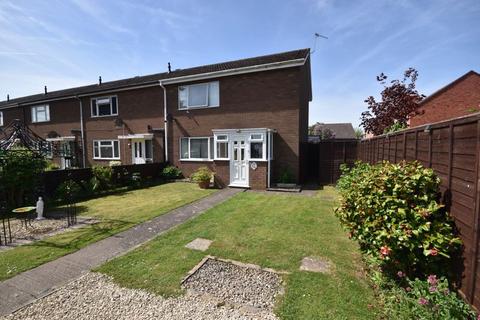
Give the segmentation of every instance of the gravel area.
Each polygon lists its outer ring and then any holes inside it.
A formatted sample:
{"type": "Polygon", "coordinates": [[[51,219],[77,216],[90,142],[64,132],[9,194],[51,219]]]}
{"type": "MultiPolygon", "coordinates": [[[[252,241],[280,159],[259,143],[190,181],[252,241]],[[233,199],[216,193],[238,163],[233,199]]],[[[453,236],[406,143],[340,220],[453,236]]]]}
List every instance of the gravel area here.
{"type": "MultiPolygon", "coordinates": [[[[67,227],[67,223],[66,218],[37,220],[31,220],[30,223],[27,222],[28,227],[26,229],[24,222],[18,219],[10,219],[10,225],[13,243],[9,244],[6,247],[3,242],[3,229],[0,230],[0,234],[2,237],[2,245],[0,245],[0,250],[6,250],[12,247],[33,242],[44,238],[50,236],[70,230],[83,227],[87,225],[95,224],[99,221],[88,217],[78,217],[76,226],[67,227]]],[[[0,221],[0,228],[4,228],[2,226],[0,221]]]]}
{"type": "Polygon", "coordinates": [[[31,227],[29,223],[27,229],[21,220],[14,219],[10,221],[12,233],[12,236],[16,239],[34,240],[39,236],[59,230],[67,227],[67,223],[65,219],[55,219],[33,220],[31,222],[31,227]]]}
{"type": "Polygon", "coordinates": [[[212,259],[208,259],[197,271],[184,281],[183,288],[194,290],[196,292],[207,293],[219,298],[229,303],[238,304],[265,310],[273,310],[276,295],[283,291],[281,283],[281,277],[275,273],[253,268],[239,266],[232,263],[212,259]]]}
{"type": "Polygon", "coordinates": [[[65,286],[48,296],[38,300],[34,303],[4,318],[5,320],[24,319],[46,320],[69,319],[76,320],[87,319],[124,320],[163,319],[193,319],[197,320],[208,319],[243,319],[248,320],[252,319],[273,320],[277,319],[270,311],[255,311],[225,303],[215,297],[188,292],[185,296],[167,299],[139,290],[122,288],[115,284],[108,276],[96,273],[87,273],[87,274],[65,286]]]}

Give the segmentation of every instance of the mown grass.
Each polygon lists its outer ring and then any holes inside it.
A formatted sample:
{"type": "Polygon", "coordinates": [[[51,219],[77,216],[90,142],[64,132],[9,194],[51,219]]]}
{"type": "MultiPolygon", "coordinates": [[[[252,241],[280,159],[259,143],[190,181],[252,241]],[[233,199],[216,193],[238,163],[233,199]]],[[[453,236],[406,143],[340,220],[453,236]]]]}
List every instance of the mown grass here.
{"type": "Polygon", "coordinates": [[[290,272],[285,278],[286,284],[286,293],[278,302],[276,313],[283,319],[371,319],[376,317],[373,292],[363,275],[361,258],[357,246],[347,238],[333,212],[333,200],[336,196],[335,189],[328,188],[319,192],[317,197],[310,198],[301,196],[273,195],[249,192],[240,194],[165,234],[160,236],[128,254],[108,262],[96,270],[112,276],[121,286],[144,289],[164,296],[181,295],[180,281],[206,254],[232,259],[290,272]],[[334,266],[332,274],[319,274],[299,271],[300,260],[306,256],[312,256],[328,258],[334,266]],[[183,246],[197,237],[210,239],[214,241],[206,253],[189,250],[183,246]]]}
{"type": "Polygon", "coordinates": [[[120,193],[86,201],[77,204],[80,215],[93,217],[101,221],[97,224],[59,234],[28,245],[21,246],[0,253],[0,280],[4,280],[22,272],[78,250],[90,244],[130,228],[135,225],[166,213],[171,210],[194,201],[211,194],[215,190],[201,190],[196,184],[182,183],[169,183],[148,188],[120,193]]]}

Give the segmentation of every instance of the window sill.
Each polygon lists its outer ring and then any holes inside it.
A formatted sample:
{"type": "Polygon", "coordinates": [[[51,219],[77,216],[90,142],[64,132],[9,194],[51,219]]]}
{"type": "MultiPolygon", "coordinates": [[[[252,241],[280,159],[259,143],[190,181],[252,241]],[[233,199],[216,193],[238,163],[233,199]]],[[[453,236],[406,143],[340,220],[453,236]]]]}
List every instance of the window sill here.
{"type": "Polygon", "coordinates": [[[219,105],[215,106],[206,106],[192,107],[182,108],[178,108],[179,111],[188,111],[192,110],[207,109],[218,108],[221,106],[219,105]]]}
{"type": "Polygon", "coordinates": [[[180,159],[181,162],[212,162],[215,160],[209,159],[180,159]]]}
{"type": "Polygon", "coordinates": [[[46,123],[50,122],[50,120],[45,120],[47,121],[34,121],[36,122],[32,121],[31,123],[33,124],[46,123]]]}
{"type": "Polygon", "coordinates": [[[93,160],[104,160],[108,161],[115,160],[122,160],[119,158],[93,158],[93,160]]]}
{"type": "Polygon", "coordinates": [[[92,114],[91,118],[100,118],[111,117],[118,116],[118,114],[111,114],[113,115],[109,115],[93,116],[92,114]]]}

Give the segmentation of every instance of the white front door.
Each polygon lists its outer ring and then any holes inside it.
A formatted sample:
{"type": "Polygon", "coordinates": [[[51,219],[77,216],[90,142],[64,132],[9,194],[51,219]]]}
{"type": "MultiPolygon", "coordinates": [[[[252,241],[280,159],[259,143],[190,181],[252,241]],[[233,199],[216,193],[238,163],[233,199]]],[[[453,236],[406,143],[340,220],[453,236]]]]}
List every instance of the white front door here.
{"type": "Polygon", "coordinates": [[[132,138],[132,163],[135,164],[145,164],[146,162],[146,156],[145,152],[146,152],[145,144],[145,140],[143,139],[137,139],[133,140],[132,138]]]}
{"type": "Polygon", "coordinates": [[[249,187],[248,172],[248,161],[247,144],[247,140],[246,136],[233,136],[231,143],[232,156],[230,162],[230,186],[249,187]]]}

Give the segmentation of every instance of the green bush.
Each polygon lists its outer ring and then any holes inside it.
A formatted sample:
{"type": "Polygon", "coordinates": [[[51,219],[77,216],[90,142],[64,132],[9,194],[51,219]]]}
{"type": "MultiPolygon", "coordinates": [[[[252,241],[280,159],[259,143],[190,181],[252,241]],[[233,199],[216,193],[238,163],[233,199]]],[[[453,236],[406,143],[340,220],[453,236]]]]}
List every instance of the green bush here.
{"type": "Polygon", "coordinates": [[[210,181],[213,176],[214,173],[208,168],[206,167],[201,167],[195,171],[191,176],[192,181],[197,182],[205,182],[210,181]]]}
{"type": "Polygon", "coordinates": [[[181,177],[182,175],[182,171],[178,168],[174,166],[168,166],[164,168],[162,172],[162,176],[166,179],[177,179],[181,177]]]}
{"type": "Polygon", "coordinates": [[[335,210],[336,214],[353,239],[357,240],[363,252],[377,258],[383,270],[391,275],[401,271],[410,276],[421,276],[425,274],[447,274],[450,264],[450,257],[459,251],[461,240],[454,233],[454,225],[448,214],[441,205],[437,202],[440,180],[431,169],[425,168],[417,162],[393,164],[384,162],[376,165],[358,163],[351,169],[343,167],[343,174],[338,184],[341,197],[340,205],[335,210]]]}
{"type": "Polygon", "coordinates": [[[57,187],[57,188],[55,192],[55,198],[59,200],[64,201],[68,199],[69,195],[74,199],[78,199],[82,193],[82,189],[75,181],[71,180],[67,180],[63,182],[57,187]]]}
{"type": "Polygon", "coordinates": [[[60,169],[60,166],[52,161],[48,161],[46,165],[45,171],[49,171],[58,170],[60,169]]]}
{"type": "Polygon", "coordinates": [[[25,198],[30,198],[30,201],[37,200],[32,197],[35,188],[39,185],[41,174],[45,169],[47,164],[44,158],[25,148],[17,147],[7,151],[0,150],[0,193],[0,198],[5,198],[10,206],[19,206],[24,205],[25,198]]]}
{"type": "MultiPolygon", "coordinates": [[[[448,281],[443,277],[439,279],[434,275],[430,275],[427,279],[423,280],[416,279],[412,280],[404,278],[402,287],[394,283],[390,283],[390,287],[382,292],[382,298],[384,305],[385,318],[390,319],[407,320],[414,319],[435,320],[439,319],[446,320],[451,320],[476,319],[476,315],[472,308],[454,292],[450,290],[448,281]]],[[[399,273],[399,277],[404,276],[399,273]]]]}
{"type": "Polygon", "coordinates": [[[112,179],[113,175],[113,171],[112,167],[108,166],[93,166],[92,168],[92,172],[93,176],[91,180],[92,187],[94,191],[102,191],[111,189],[113,186],[112,179]]]}
{"type": "Polygon", "coordinates": [[[290,168],[286,167],[282,172],[279,179],[279,183],[286,183],[284,184],[294,183],[295,181],[295,180],[290,168]]]}

